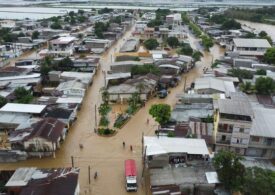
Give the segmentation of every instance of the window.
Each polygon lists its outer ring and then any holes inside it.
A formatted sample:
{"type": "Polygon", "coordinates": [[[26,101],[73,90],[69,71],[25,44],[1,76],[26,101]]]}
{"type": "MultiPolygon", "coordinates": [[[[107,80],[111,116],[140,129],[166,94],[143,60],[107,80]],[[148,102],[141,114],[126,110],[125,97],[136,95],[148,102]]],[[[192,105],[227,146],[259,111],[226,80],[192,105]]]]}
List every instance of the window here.
{"type": "Polygon", "coordinates": [[[244,128],[240,128],[239,132],[242,133],[244,133],[244,128]]]}
{"type": "Polygon", "coordinates": [[[240,148],[235,148],[235,151],[238,155],[240,152],[240,148]]]}
{"type": "Polygon", "coordinates": [[[222,135],[222,141],[226,141],[226,136],[224,135],[222,135]]]}
{"type": "Polygon", "coordinates": [[[266,140],[266,145],[271,146],[272,144],[272,138],[266,138],[265,142],[266,140]]]}
{"type": "Polygon", "coordinates": [[[252,138],[252,142],[259,142],[260,140],[260,138],[258,137],[253,136],[252,138]]]}

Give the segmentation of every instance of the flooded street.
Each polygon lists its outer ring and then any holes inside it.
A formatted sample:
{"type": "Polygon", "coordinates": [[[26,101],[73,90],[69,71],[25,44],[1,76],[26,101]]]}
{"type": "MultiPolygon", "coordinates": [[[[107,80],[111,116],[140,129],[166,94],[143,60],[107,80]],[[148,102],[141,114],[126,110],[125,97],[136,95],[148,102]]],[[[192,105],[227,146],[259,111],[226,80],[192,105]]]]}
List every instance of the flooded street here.
{"type": "MultiPolygon", "coordinates": [[[[101,67],[94,79],[94,83],[89,89],[87,93],[77,120],[70,130],[65,142],[58,151],[55,158],[33,159],[16,163],[0,164],[0,169],[14,169],[18,167],[59,167],[65,167],[72,166],[72,158],[73,156],[74,166],[80,167],[80,184],[81,194],[110,195],[124,195],[128,194],[125,189],[124,172],[124,160],[129,158],[137,160],[139,185],[138,192],[130,194],[144,195],[146,187],[141,180],[142,172],[142,165],[141,161],[142,145],[141,141],[142,135],[153,135],[157,125],[149,115],[148,111],[151,105],[157,103],[166,103],[173,106],[176,102],[176,95],[184,90],[184,81],[187,80],[187,86],[202,74],[202,70],[205,66],[209,67],[212,61],[224,54],[217,44],[211,50],[212,54],[205,52],[201,62],[198,62],[195,68],[188,73],[182,76],[182,82],[176,88],[172,88],[169,96],[165,99],[161,99],[155,98],[148,101],[145,107],[141,108],[121,130],[113,137],[100,137],[94,133],[95,121],[95,105],[99,105],[101,101],[100,89],[104,84],[104,76],[101,70],[109,70],[109,64],[114,60],[114,56],[119,50],[125,40],[131,36],[132,28],[115,44],[103,56],[101,62],[101,67]],[[88,166],[91,166],[91,184],[88,183],[88,166]],[[95,171],[99,173],[96,181],[92,178],[95,171]],[[126,144],[125,150],[122,145],[124,140],[126,144]],[[133,145],[133,152],[130,151],[130,145],[133,145]],[[81,150],[79,145],[80,143],[84,146],[81,150]],[[145,123],[149,117],[149,124],[145,123]]],[[[198,40],[189,34],[189,39],[191,46],[195,49],[201,50],[198,44],[198,40]]]]}

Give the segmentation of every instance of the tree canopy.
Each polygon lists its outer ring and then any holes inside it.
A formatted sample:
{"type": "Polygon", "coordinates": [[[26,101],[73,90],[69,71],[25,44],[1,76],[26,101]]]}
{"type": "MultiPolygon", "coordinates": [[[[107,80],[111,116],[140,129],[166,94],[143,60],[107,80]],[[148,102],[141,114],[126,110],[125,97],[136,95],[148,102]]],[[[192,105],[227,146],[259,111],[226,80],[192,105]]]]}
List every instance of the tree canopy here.
{"type": "Polygon", "coordinates": [[[19,87],[15,89],[14,93],[16,100],[14,100],[18,103],[27,104],[31,102],[33,98],[33,97],[30,91],[26,90],[24,87],[19,87]]]}
{"type": "Polygon", "coordinates": [[[252,75],[251,71],[243,69],[236,68],[232,68],[234,69],[230,69],[228,72],[228,75],[235,77],[238,77],[240,79],[252,79],[253,77],[253,73],[252,75]]]}
{"type": "Polygon", "coordinates": [[[162,125],[166,124],[169,120],[171,116],[171,109],[170,105],[166,104],[156,104],[152,105],[149,111],[149,114],[161,125],[162,125]]]}
{"type": "Polygon", "coordinates": [[[146,49],[151,50],[156,49],[159,45],[158,41],[156,39],[150,38],[152,39],[147,39],[144,43],[144,47],[145,45],[146,49]]]}
{"type": "Polygon", "coordinates": [[[219,180],[224,184],[225,188],[229,189],[233,191],[240,191],[244,183],[244,178],[245,168],[241,163],[240,161],[242,158],[236,154],[230,151],[226,151],[222,150],[223,151],[220,151],[216,154],[215,155],[213,159],[213,163],[218,175],[219,180]]]}
{"type": "Polygon", "coordinates": [[[193,50],[191,46],[189,45],[191,44],[183,43],[181,46],[181,47],[178,52],[180,54],[191,56],[192,56],[193,52],[193,50]]]}
{"type": "Polygon", "coordinates": [[[167,40],[168,45],[173,48],[177,47],[179,45],[179,41],[177,37],[168,37],[167,40]]]}
{"type": "Polygon", "coordinates": [[[272,94],[275,90],[275,83],[272,78],[268,77],[261,77],[256,79],[255,88],[258,94],[267,95],[272,94]]]}
{"type": "Polygon", "coordinates": [[[6,104],[7,102],[7,101],[4,97],[0,96],[0,108],[6,104]]]}
{"type": "Polygon", "coordinates": [[[263,61],[268,63],[271,64],[275,65],[275,48],[268,48],[263,57],[263,61]]]}
{"type": "Polygon", "coordinates": [[[158,67],[156,65],[152,64],[144,64],[146,65],[138,66],[140,65],[134,66],[131,68],[131,75],[144,75],[148,73],[153,73],[151,74],[159,75],[160,71],[158,67]]]}

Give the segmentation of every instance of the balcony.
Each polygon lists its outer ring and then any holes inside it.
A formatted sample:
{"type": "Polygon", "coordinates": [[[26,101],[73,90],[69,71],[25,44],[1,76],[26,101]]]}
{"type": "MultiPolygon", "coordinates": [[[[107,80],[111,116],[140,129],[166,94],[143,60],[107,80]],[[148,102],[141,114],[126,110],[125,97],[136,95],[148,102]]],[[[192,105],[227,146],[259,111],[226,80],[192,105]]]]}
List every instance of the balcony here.
{"type": "Polygon", "coordinates": [[[230,140],[216,140],[216,144],[230,145],[230,140]]]}
{"type": "Polygon", "coordinates": [[[230,130],[219,128],[218,127],[218,132],[225,133],[229,133],[230,135],[233,131],[234,130],[230,130]]]}

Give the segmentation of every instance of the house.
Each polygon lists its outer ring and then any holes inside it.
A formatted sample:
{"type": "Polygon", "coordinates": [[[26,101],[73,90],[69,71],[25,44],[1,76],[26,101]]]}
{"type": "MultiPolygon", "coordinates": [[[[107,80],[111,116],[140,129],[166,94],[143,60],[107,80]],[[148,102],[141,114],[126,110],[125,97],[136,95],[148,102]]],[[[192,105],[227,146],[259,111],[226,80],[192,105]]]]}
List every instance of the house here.
{"type": "Polygon", "coordinates": [[[233,46],[232,51],[237,52],[238,52],[240,56],[260,57],[264,55],[264,54],[268,48],[271,48],[271,46],[269,43],[266,39],[254,39],[236,38],[238,39],[233,39],[233,46]]]}
{"type": "Polygon", "coordinates": [[[170,25],[181,25],[182,19],[181,14],[179,13],[174,13],[176,14],[171,14],[166,16],[166,23],[170,25]]]}
{"type": "Polygon", "coordinates": [[[56,91],[60,92],[63,95],[61,96],[70,97],[83,97],[85,96],[86,88],[85,84],[76,80],[72,80],[68,81],[60,83],[56,89],[56,91]]]}
{"type": "Polygon", "coordinates": [[[205,142],[203,139],[182,138],[156,137],[151,137],[145,136],[143,139],[143,153],[146,165],[149,169],[150,182],[152,194],[212,194],[215,187],[215,183],[219,181],[211,182],[209,181],[207,175],[211,172],[215,172],[211,164],[207,161],[209,158],[209,152],[205,142]]]}
{"type": "Polygon", "coordinates": [[[119,62],[115,62],[111,64],[110,63],[110,68],[112,73],[124,73],[131,72],[131,69],[135,66],[141,66],[145,64],[139,61],[121,61],[119,62]]]}
{"type": "Polygon", "coordinates": [[[195,85],[194,90],[199,94],[206,94],[223,93],[227,95],[225,96],[229,96],[230,92],[235,92],[235,88],[233,82],[231,81],[224,81],[224,80],[212,77],[202,77],[195,80],[195,85]]]}
{"type": "Polygon", "coordinates": [[[158,81],[158,77],[152,74],[146,74],[148,75],[141,76],[133,79],[129,79],[125,81],[125,82],[119,85],[111,86],[107,89],[110,95],[110,101],[116,101],[121,102],[126,101],[135,93],[140,93],[140,96],[141,100],[147,100],[155,91],[158,81]]]}
{"type": "Polygon", "coordinates": [[[261,158],[273,159],[275,156],[275,135],[274,128],[275,114],[275,110],[271,108],[257,107],[253,106],[254,117],[255,115],[253,122],[250,133],[250,137],[248,147],[245,154],[247,156],[251,156],[261,158]]]}
{"type": "Polygon", "coordinates": [[[9,103],[8,103],[7,104],[3,106],[0,110],[0,116],[2,112],[3,113],[11,113],[25,114],[33,116],[41,116],[45,110],[46,109],[46,105],[28,104],[9,103]]]}
{"type": "Polygon", "coordinates": [[[125,43],[123,45],[120,50],[120,52],[134,52],[138,50],[139,44],[139,39],[135,38],[130,38],[128,39],[127,39],[125,43]]]}
{"type": "Polygon", "coordinates": [[[198,121],[200,121],[209,117],[213,116],[214,112],[214,106],[213,97],[212,95],[202,94],[204,95],[196,94],[181,94],[183,95],[178,95],[180,101],[176,104],[171,114],[171,119],[177,122],[177,123],[181,123],[190,121],[191,119],[195,119],[198,121]]]}
{"type": "Polygon", "coordinates": [[[83,40],[83,44],[86,45],[84,46],[93,52],[96,53],[102,53],[106,50],[111,46],[112,42],[111,40],[103,39],[96,39],[86,38],[83,40]]]}
{"type": "Polygon", "coordinates": [[[135,33],[143,33],[145,29],[146,27],[147,29],[147,25],[148,21],[136,21],[135,28],[135,33]]]}
{"type": "Polygon", "coordinates": [[[43,169],[32,167],[28,168],[17,168],[4,187],[8,190],[8,194],[19,195],[28,195],[32,194],[39,195],[45,195],[43,194],[52,195],[62,194],[71,195],[80,195],[80,190],[78,178],[80,169],[78,168],[55,168],[47,169],[43,168],[43,169]]]}
{"type": "Polygon", "coordinates": [[[16,22],[13,20],[0,20],[0,27],[5,28],[14,28],[16,26],[16,22]]]}
{"type": "Polygon", "coordinates": [[[218,107],[215,118],[216,118],[214,126],[216,134],[216,151],[223,150],[221,149],[229,150],[233,151],[239,154],[244,155],[248,147],[250,138],[250,134],[252,127],[253,123],[254,115],[251,105],[246,95],[242,93],[238,92],[239,93],[230,93],[231,99],[219,99],[217,103],[217,107],[218,107]]]}
{"type": "Polygon", "coordinates": [[[76,39],[75,37],[67,36],[63,37],[60,37],[51,41],[50,42],[50,47],[49,54],[51,55],[58,56],[62,56],[66,57],[67,56],[71,56],[73,54],[74,48],[74,43],[76,39]]]}
{"type": "Polygon", "coordinates": [[[61,144],[65,139],[67,132],[66,124],[54,118],[44,118],[38,122],[32,123],[29,126],[25,124],[18,128],[14,131],[10,132],[9,139],[12,149],[26,151],[29,156],[34,156],[38,157],[47,156],[55,156],[55,151],[59,148],[61,144]]]}

